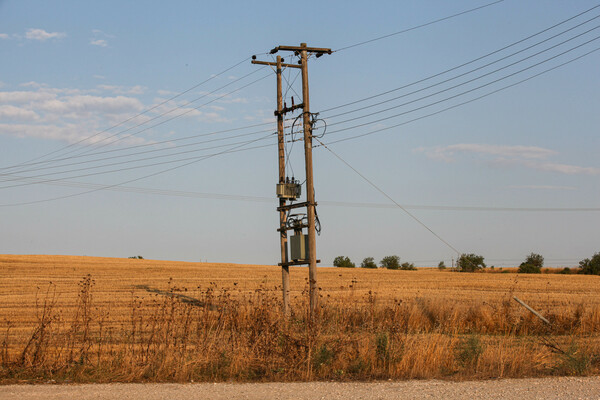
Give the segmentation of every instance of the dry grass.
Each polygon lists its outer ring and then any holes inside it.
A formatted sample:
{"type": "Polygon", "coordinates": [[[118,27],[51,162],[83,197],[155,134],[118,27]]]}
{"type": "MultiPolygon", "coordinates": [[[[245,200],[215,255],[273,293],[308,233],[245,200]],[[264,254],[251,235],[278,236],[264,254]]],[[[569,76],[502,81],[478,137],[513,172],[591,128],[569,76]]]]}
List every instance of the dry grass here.
{"type": "Polygon", "coordinates": [[[292,268],[292,316],[286,321],[280,316],[280,269],[270,266],[168,262],[161,261],[53,256],[18,256],[0,255],[0,380],[4,382],[45,380],[98,381],[147,381],[266,380],[448,378],[453,379],[581,374],[597,374],[600,369],[600,297],[600,277],[588,276],[450,273],[435,270],[401,271],[320,268],[319,272],[320,310],[314,322],[306,316],[306,268],[292,268]],[[550,330],[510,299],[515,293],[553,322],[550,330]]]}

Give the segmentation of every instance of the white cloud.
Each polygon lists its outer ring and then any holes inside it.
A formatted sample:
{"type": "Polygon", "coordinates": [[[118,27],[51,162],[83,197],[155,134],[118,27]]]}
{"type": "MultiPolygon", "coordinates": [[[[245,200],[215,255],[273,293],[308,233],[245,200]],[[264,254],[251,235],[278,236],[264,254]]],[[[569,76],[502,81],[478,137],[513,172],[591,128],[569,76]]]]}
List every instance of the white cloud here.
{"type": "Polygon", "coordinates": [[[34,29],[32,28],[27,31],[25,35],[26,38],[32,40],[45,41],[49,39],[58,39],[66,37],[66,33],[62,32],[48,32],[42,29],[34,29]]]}
{"type": "Polygon", "coordinates": [[[555,150],[540,147],[516,145],[512,146],[483,144],[466,143],[446,146],[438,146],[430,148],[419,147],[412,151],[423,153],[429,158],[446,162],[453,162],[461,154],[469,154],[496,166],[519,166],[542,171],[573,175],[600,175],[600,168],[590,167],[583,167],[575,165],[548,162],[547,159],[558,154],[555,150]]]}
{"type": "Polygon", "coordinates": [[[124,86],[112,85],[107,85],[103,84],[96,86],[100,89],[104,90],[109,91],[115,94],[134,94],[136,95],[143,94],[147,88],[143,86],[139,85],[128,87],[124,86]]]}
{"type": "Polygon", "coordinates": [[[106,39],[111,39],[116,37],[114,35],[108,34],[98,29],[93,29],[92,32],[93,36],[90,40],[90,45],[92,45],[102,47],[108,47],[109,45],[108,40],[106,39]]]}
{"type": "Polygon", "coordinates": [[[91,39],[90,42],[91,45],[93,45],[101,47],[107,47],[108,45],[107,41],[103,39],[91,39]]]}
{"type": "Polygon", "coordinates": [[[102,80],[106,79],[106,77],[102,75],[93,74],[95,75],[91,76],[96,79],[98,79],[102,80]]]}
{"type": "Polygon", "coordinates": [[[10,38],[10,36],[8,34],[4,33],[0,33],[0,39],[5,40],[10,38]]]}
{"type": "Polygon", "coordinates": [[[7,119],[24,121],[22,120],[33,121],[39,118],[38,114],[31,110],[22,107],[18,107],[11,105],[0,105],[0,119],[4,120],[7,119]]]}
{"type": "Polygon", "coordinates": [[[552,150],[533,146],[524,146],[518,145],[514,146],[464,143],[446,146],[438,146],[431,148],[419,148],[414,150],[418,152],[424,152],[429,158],[447,161],[454,161],[455,154],[460,153],[482,154],[495,156],[502,159],[544,159],[550,156],[558,153],[552,150]]]}

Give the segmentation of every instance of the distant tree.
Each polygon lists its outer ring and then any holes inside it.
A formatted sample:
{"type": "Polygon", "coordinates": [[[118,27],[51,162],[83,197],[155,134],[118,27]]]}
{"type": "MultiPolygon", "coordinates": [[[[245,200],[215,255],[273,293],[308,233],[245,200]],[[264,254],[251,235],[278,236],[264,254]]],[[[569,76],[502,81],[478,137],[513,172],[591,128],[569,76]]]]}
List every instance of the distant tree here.
{"type": "Polygon", "coordinates": [[[524,262],[520,264],[517,273],[540,273],[543,266],[544,260],[543,256],[535,253],[531,253],[531,254],[527,256],[524,262]]]}
{"type": "Polygon", "coordinates": [[[484,261],[484,257],[482,256],[471,253],[472,254],[466,254],[462,253],[457,261],[457,268],[459,272],[474,272],[479,271],[487,267],[484,261]]]}
{"type": "Polygon", "coordinates": [[[344,256],[338,256],[334,259],[333,264],[335,267],[344,268],[355,268],[355,265],[348,257],[344,256]]]}
{"type": "Polygon", "coordinates": [[[374,258],[372,257],[368,257],[364,258],[360,266],[362,268],[376,269],[377,268],[377,264],[374,262],[374,258]]]}
{"type": "Polygon", "coordinates": [[[400,269],[403,270],[417,270],[417,269],[413,263],[412,263],[405,262],[401,264],[400,269]]]}
{"type": "Polygon", "coordinates": [[[446,265],[445,265],[444,261],[440,261],[440,263],[439,263],[437,268],[440,270],[442,270],[446,269],[446,265]]]}
{"type": "Polygon", "coordinates": [[[387,256],[382,259],[380,263],[382,268],[388,268],[386,269],[396,270],[400,268],[400,257],[396,255],[391,255],[393,256],[387,256]]]}
{"type": "Polygon", "coordinates": [[[579,262],[579,266],[580,270],[579,273],[583,274],[594,275],[600,275],[600,252],[594,254],[594,256],[590,259],[587,258],[579,262]]]}
{"type": "Polygon", "coordinates": [[[136,256],[131,256],[127,258],[131,259],[145,259],[140,255],[136,256]]]}
{"type": "Polygon", "coordinates": [[[558,274],[571,274],[571,269],[568,267],[564,267],[563,269],[558,272],[558,274]]]}

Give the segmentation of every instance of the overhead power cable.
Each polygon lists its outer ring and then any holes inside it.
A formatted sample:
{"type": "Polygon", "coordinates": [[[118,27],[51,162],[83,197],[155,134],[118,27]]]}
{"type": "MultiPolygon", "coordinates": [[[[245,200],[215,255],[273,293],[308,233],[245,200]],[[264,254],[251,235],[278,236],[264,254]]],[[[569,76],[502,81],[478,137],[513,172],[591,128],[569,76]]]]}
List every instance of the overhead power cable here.
{"type": "Polygon", "coordinates": [[[107,128],[103,130],[65,146],[27,161],[26,163],[39,160],[46,157],[57,153],[77,145],[83,142],[91,139],[103,133],[107,132],[139,117],[193,90],[224,74],[238,66],[248,61],[251,57],[247,57],[242,60],[201,82],[175,95],[164,101],[144,110],[137,114],[107,128]]]}
{"type": "MultiPolygon", "coordinates": [[[[40,180],[39,181],[8,185],[0,187],[0,189],[5,189],[26,186],[33,184],[45,183],[63,179],[74,179],[91,176],[101,175],[115,173],[132,170],[182,162],[193,160],[197,160],[216,155],[224,154],[224,152],[217,153],[207,156],[196,156],[167,161],[156,162],[142,165],[138,165],[114,169],[106,171],[101,171],[54,179],[40,180]]],[[[226,147],[234,145],[238,145],[242,146],[253,143],[257,141],[263,140],[273,135],[273,133],[258,139],[234,143],[232,144],[220,145],[209,148],[202,149],[202,150],[226,147]]],[[[81,171],[102,168],[129,163],[134,161],[127,161],[123,162],[120,162],[93,167],[81,168],[76,171],[81,171]]],[[[41,174],[34,176],[25,177],[35,179],[50,175],[57,175],[57,173],[48,173],[50,174],[41,174]]],[[[144,159],[134,160],[136,162],[150,160],[163,157],[150,157],[144,159]]],[[[178,153],[176,155],[191,153],[201,151],[199,150],[191,150],[178,153]]],[[[75,171],[69,171],[67,172],[58,173],[59,174],[67,173],[75,171]]],[[[9,180],[16,180],[13,178],[9,180]]]]}
{"type": "Polygon", "coordinates": [[[350,45],[336,49],[334,52],[337,52],[363,45],[384,39],[428,26],[463,15],[497,4],[503,2],[503,0],[499,0],[484,5],[467,10],[451,15],[441,18],[406,29],[385,35],[350,45]]]}
{"type": "MultiPolygon", "coordinates": [[[[195,198],[264,203],[272,204],[274,200],[270,197],[214,193],[161,189],[157,188],[122,186],[123,185],[108,188],[107,185],[65,180],[57,180],[52,182],[46,182],[45,184],[65,187],[95,189],[141,194],[168,196],[172,197],[195,198]]],[[[480,212],[510,212],[561,213],[600,212],[600,207],[499,207],[477,206],[431,205],[410,205],[404,204],[403,207],[407,209],[435,211],[480,212]]],[[[319,200],[319,205],[323,206],[378,209],[391,209],[398,207],[394,204],[372,203],[367,203],[319,200]]],[[[22,179],[29,180],[27,177],[22,179]]]]}
{"type": "MultiPolygon", "coordinates": [[[[433,106],[478,90],[526,71],[570,52],[599,39],[600,35],[579,45],[547,59],[505,76],[479,86],[434,102],[397,114],[360,124],[349,127],[343,128],[329,132],[328,135],[370,125],[412,113],[433,106]]],[[[568,64],[593,53],[599,49],[595,49],[580,56],[534,75],[530,77],[484,95],[434,113],[405,122],[376,130],[370,133],[354,136],[353,138],[364,136],[403,125],[409,122],[413,122],[439,113],[480,99],[508,88],[527,81],[548,72],[568,64]]],[[[353,120],[370,116],[380,112],[375,112],[359,117],[353,118],[342,122],[347,122],[353,120]]],[[[329,124],[336,125],[341,123],[341,122],[329,124]]],[[[402,105],[391,108],[397,108],[404,105],[402,105]]]]}
{"type": "Polygon", "coordinates": [[[244,149],[245,146],[266,138],[266,137],[250,141],[220,152],[193,159],[182,164],[136,178],[120,182],[120,183],[109,185],[105,185],[102,187],[68,195],[60,196],[52,198],[23,202],[3,204],[0,204],[0,207],[7,207],[29,205],[42,203],[64,199],[75,197],[99,191],[104,190],[131,183],[162,174],[181,168],[194,164],[207,159],[228,153],[238,152],[239,151],[272,146],[275,144],[271,145],[256,146],[252,148],[248,148],[244,149]]]}
{"type": "MultiPolygon", "coordinates": [[[[56,163],[58,162],[90,157],[98,155],[116,153],[120,153],[134,149],[144,148],[149,147],[173,143],[203,137],[238,131],[262,126],[273,125],[272,121],[271,122],[263,123],[228,129],[215,131],[192,135],[184,137],[170,139],[161,141],[157,141],[113,149],[84,154],[67,156],[53,159],[52,162],[56,163]]],[[[19,165],[22,167],[29,167],[47,164],[47,161],[39,161],[37,162],[26,163],[19,165]]],[[[4,171],[12,169],[11,167],[0,168],[0,171],[4,171]]],[[[272,129],[261,130],[260,132],[271,132],[272,129]]],[[[126,154],[123,156],[131,156],[139,153],[134,153],[132,154],[126,154]]],[[[228,137],[222,139],[224,140],[236,136],[228,136],[228,137]]],[[[49,167],[42,167],[39,169],[44,169],[49,167]]]]}
{"type": "MultiPolygon", "coordinates": [[[[179,118],[191,112],[225,97],[239,91],[260,81],[271,75],[268,74],[236,89],[217,97],[212,100],[201,105],[190,109],[182,113],[156,123],[156,124],[149,126],[137,131],[124,136],[112,142],[102,144],[94,147],[94,150],[116,143],[116,142],[130,137],[153,128],[164,124],[177,118],[179,118]]],[[[160,115],[164,115],[182,107],[178,107],[160,115]]],[[[256,70],[237,80],[242,79],[258,71],[256,70]]],[[[50,160],[44,161],[44,163],[49,163],[54,162],[54,158],[50,160]]],[[[127,131],[133,128],[129,128],[116,134],[119,134],[127,131]]],[[[82,154],[89,154],[90,150],[88,150],[82,154]]],[[[143,124],[140,124],[135,127],[138,127],[143,124]]],[[[224,87],[230,84],[223,86],[224,87]]],[[[222,89],[220,88],[216,90],[222,89]]],[[[152,120],[157,118],[153,118],[152,120]]]]}
{"type": "MultiPolygon", "coordinates": [[[[364,133],[328,142],[327,144],[332,144],[352,140],[388,130],[427,118],[450,110],[479,100],[499,92],[518,85],[528,81],[549,72],[569,64],[596,52],[600,50],[600,46],[579,56],[555,66],[547,69],[536,74],[521,80],[484,94],[477,97],[439,110],[410,120],[364,133]]],[[[363,124],[336,131],[330,133],[340,132],[361,126],[370,125],[368,124],[363,124]]],[[[425,106],[409,111],[410,112],[422,109],[429,106],[425,106]]],[[[460,96],[458,95],[446,99],[443,101],[460,96]]],[[[314,147],[319,147],[318,145],[314,147]]]]}
{"type": "Polygon", "coordinates": [[[378,186],[355,168],[340,156],[332,150],[325,144],[319,140],[319,138],[313,136],[313,138],[323,146],[327,150],[337,158],[344,164],[351,169],[364,180],[370,185],[387,198],[399,208],[403,211],[418,223],[426,229],[438,239],[451,249],[456,252],[457,256],[462,253],[459,251],[447,241],[434,231],[418,218],[395,200],[378,186]]]}
{"type": "MultiPolygon", "coordinates": [[[[268,132],[273,132],[272,129],[267,130],[263,130],[217,138],[195,142],[169,147],[141,151],[131,154],[124,154],[86,160],[34,168],[18,171],[21,173],[35,172],[37,171],[70,167],[77,165],[96,163],[102,161],[126,158],[146,154],[159,152],[164,153],[169,152],[166,154],[162,154],[151,157],[124,161],[118,163],[104,164],[87,168],[78,168],[69,170],[43,174],[43,176],[66,173],[72,171],[79,171],[87,169],[102,168],[113,165],[120,164],[131,163],[146,160],[166,157],[211,149],[218,147],[223,147],[230,144],[214,147],[205,147],[193,150],[176,152],[179,149],[192,147],[207,143],[211,143],[260,134],[268,132]]],[[[14,180],[9,177],[14,174],[0,173],[0,181],[4,182],[14,180]]]]}
{"type": "Polygon", "coordinates": [[[325,113],[337,109],[345,107],[375,98],[401,90],[432,79],[476,62],[486,58],[522,43],[551,30],[572,20],[588,13],[600,7],[600,5],[595,6],[542,30],[522,39],[486,54],[459,65],[427,77],[405,85],[392,89],[364,98],[347,103],[321,110],[320,112],[325,113]]]}
{"type": "MultiPolygon", "coordinates": [[[[377,106],[415,94],[419,93],[467,75],[490,66],[540,45],[596,19],[600,18],[600,14],[590,19],[541,41],[520,50],[476,68],[470,70],[439,82],[389,99],[348,111],[329,116],[328,118],[334,118],[377,106]]],[[[600,26],[596,26],[588,30],[526,57],[491,71],[484,74],[431,94],[394,107],[387,108],[368,115],[368,116],[380,113],[412,103],[422,100],[467,84],[491,75],[537,56],[578,38],[599,28],[600,26]]],[[[332,124],[334,125],[363,117],[357,117],[352,119],[332,124]]]]}

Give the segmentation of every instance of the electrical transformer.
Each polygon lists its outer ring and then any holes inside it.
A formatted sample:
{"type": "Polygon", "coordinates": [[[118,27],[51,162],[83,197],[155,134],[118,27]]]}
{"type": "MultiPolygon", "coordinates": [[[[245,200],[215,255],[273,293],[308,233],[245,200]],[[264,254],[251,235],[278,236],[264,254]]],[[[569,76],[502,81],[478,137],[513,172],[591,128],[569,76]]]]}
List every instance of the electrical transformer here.
{"type": "Polygon", "coordinates": [[[304,260],[310,259],[309,258],[308,235],[304,234],[295,234],[290,237],[290,248],[291,258],[293,261],[304,260]]]}
{"type": "Polygon", "coordinates": [[[295,200],[301,196],[301,185],[296,182],[284,183],[278,183],[276,189],[277,197],[287,199],[295,200]]]}

